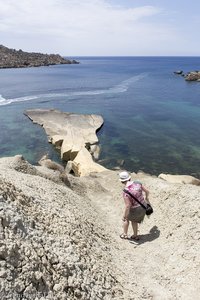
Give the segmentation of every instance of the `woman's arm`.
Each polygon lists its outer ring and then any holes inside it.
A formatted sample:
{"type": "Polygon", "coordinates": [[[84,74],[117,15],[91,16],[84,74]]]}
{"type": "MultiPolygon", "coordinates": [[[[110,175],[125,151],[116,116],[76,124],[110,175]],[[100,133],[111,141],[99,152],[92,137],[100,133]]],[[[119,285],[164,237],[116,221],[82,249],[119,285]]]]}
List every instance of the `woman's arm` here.
{"type": "Polygon", "coordinates": [[[142,184],[142,190],[144,191],[145,195],[145,201],[147,201],[150,205],[149,196],[149,190],[147,190],[142,184]]]}

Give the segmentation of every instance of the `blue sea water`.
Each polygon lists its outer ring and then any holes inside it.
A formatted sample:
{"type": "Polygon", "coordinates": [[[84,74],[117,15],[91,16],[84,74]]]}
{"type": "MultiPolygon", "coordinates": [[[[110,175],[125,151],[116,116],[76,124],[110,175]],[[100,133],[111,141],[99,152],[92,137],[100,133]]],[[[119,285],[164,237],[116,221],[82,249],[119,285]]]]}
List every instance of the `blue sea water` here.
{"type": "Polygon", "coordinates": [[[186,73],[192,70],[200,70],[200,57],[73,57],[81,62],[77,65],[62,65],[46,67],[13,69],[0,69],[0,157],[21,154],[30,162],[36,164],[43,154],[48,152],[51,158],[59,161],[59,155],[52,145],[48,144],[46,135],[42,127],[31,122],[23,113],[26,109],[45,108],[52,108],[68,112],[101,114],[104,119],[104,125],[98,133],[101,148],[100,163],[109,168],[114,168],[124,161],[123,168],[135,172],[139,170],[156,175],[161,173],[182,174],[191,174],[200,178],[200,82],[188,82],[181,76],[172,73],[177,70],[182,70],[186,73]]]}

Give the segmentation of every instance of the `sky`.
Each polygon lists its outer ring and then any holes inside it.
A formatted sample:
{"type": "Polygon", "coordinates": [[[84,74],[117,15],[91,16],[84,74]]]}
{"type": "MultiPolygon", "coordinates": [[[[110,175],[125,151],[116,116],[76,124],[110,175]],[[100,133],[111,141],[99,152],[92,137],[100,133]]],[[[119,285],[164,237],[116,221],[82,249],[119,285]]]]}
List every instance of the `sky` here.
{"type": "Polygon", "coordinates": [[[80,56],[200,56],[200,0],[194,0],[190,1],[186,0],[132,0],[0,0],[0,44],[10,48],[19,49],[30,52],[57,53],[63,56],[73,57],[80,56]]]}

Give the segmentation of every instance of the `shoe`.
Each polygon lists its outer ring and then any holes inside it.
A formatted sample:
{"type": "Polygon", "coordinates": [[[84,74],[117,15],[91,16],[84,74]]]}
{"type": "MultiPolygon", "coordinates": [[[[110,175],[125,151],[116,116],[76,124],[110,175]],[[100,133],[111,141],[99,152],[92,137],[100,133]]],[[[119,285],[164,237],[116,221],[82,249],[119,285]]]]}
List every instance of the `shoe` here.
{"type": "Polygon", "coordinates": [[[122,239],[128,239],[128,236],[125,234],[121,234],[120,237],[122,239]]]}
{"type": "Polygon", "coordinates": [[[140,239],[139,236],[132,235],[130,238],[132,240],[138,241],[140,239]]]}

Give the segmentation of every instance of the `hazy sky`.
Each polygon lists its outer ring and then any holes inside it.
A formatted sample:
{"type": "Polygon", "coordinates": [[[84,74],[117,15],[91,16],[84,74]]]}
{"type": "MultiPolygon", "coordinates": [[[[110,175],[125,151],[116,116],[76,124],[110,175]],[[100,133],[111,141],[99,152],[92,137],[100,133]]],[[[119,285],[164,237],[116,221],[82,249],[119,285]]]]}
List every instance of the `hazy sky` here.
{"type": "Polygon", "coordinates": [[[10,48],[20,49],[27,51],[49,53],[57,53],[68,56],[91,55],[106,55],[110,56],[121,55],[183,55],[200,56],[200,0],[125,0],[9,0],[0,0],[0,43],[10,48]]]}

